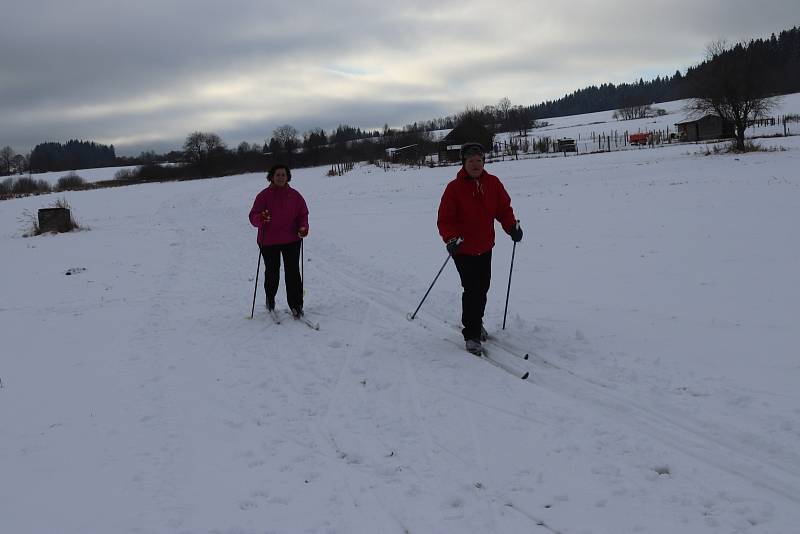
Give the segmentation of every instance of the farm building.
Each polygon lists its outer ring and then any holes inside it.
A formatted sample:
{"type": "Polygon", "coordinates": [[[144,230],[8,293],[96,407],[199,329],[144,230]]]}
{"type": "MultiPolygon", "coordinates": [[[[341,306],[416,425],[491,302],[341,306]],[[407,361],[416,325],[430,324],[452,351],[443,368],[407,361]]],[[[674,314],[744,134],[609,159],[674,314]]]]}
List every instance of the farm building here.
{"type": "Polygon", "coordinates": [[[461,145],[467,142],[477,142],[482,144],[487,151],[492,150],[492,144],[493,136],[486,127],[472,120],[464,120],[438,143],[438,158],[440,163],[449,162],[460,162],[460,149],[461,145]]]}
{"type": "Polygon", "coordinates": [[[394,163],[417,164],[422,159],[424,159],[424,154],[421,153],[421,148],[417,143],[397,148],[388,148],[385,150],[386,156],[386,160],[394,163]]]}
{"type": "Polygon", "coordinates": [[[716,115],[710,114],[695,120],[681,122],[675,124],[678,130],[681,139],[685,141],[698,141],[730,138],[734,137],[735,129],[733,122],[727,121],[716,115]]]}
{"type": "Polygon", "coordinates": [[[572,138],[559,138],[557,141],[557,152],[577,152],[576,141],[572,138]]]}

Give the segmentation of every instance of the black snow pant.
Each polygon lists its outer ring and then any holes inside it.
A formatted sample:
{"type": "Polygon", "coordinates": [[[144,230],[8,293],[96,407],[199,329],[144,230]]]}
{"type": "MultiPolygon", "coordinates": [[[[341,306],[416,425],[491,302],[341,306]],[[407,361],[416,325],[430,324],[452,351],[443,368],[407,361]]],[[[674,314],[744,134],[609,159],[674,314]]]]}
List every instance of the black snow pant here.
{"type": "Polygon", "coordinates": [[[478,256],[464,255],[454,255],[453,258],[460,276],[463,289],[462,300],[462,323],[464,327],[462,331],[465,340],[479,340],[491,277],[491,262],[492,254],[491,250],[478,256]]]}
{"type": "Polygon", "coordinates": [[[300,272],[300,260],[301,240],[285,244],[260,246],[265,265],[265,280],[264,285],[267,297],[267,305],[274,300],[279,286],[280,278],[281,255],[283,257],[287,302],[289,308],[303,310],[303,287],[300,272]]]}

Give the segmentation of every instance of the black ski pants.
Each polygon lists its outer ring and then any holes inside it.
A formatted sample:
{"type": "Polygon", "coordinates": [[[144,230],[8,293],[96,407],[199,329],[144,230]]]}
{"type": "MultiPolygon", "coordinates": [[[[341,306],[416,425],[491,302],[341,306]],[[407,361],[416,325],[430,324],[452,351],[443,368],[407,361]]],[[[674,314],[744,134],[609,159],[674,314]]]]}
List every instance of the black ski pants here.
{"type": "Polygon", "coordinates": [[[281,257],[283,257],[287,302],[291,309],[303,309],[303,289],[300,271],[300,260],[301,240],[285,244],[260,246],[265,265],[265,280],[264,285],[268,301],[274,301],[279,286],[280,276],[281,257]]]}
{"type": "Polygon", "coordinates": [[[491,250],[478,256],[464,255],[454,255],[453,259],[459,273],[463,289],[462,300],[462,321],[463,327],[462,332],[465,340],[470,339],[479,340],[491,277],[491,262],[492,254],[491,250]]]}

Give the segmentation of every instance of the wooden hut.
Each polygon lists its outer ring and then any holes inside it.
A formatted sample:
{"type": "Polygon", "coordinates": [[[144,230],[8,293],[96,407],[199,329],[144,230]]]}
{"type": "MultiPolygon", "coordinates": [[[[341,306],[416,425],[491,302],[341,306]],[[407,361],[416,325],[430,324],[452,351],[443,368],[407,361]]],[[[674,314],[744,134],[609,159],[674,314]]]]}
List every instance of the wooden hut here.
{"type": "Polygon", "coordinates": [[[698,119],[681,122],[675,124],[681,139],[690,142],[707,140],[731,138],[735,136],[735,125],[730,121],[728,121],[717,115],[709,114],[698,119]]]}
{"type": "Polygon", "coordinates": [[[421,160],[424,159],[420,152],[420,148],[418,144],[412,144],[401,147],[393,148],[386,148],[386,160],[393,163],[416,164],[420,163],[421,160]]]}
{"type": "Polygon", "coordinates": [[[438,158],[440,163],[455,162],[460,162],[460,148],[462,144],[469,142],[477,142],[482,144],[487,152],[492,151],[492,146],[493,134],[483,125],[473,120],[468,119],[463,121],[442,139],[438,144],[438,158]]]}
{"type": "Polygon", "coordinates": [[[575,139],[571,138],[558,138],[557,141],[557,152],[577,152],[577,149],[575,139]]]}

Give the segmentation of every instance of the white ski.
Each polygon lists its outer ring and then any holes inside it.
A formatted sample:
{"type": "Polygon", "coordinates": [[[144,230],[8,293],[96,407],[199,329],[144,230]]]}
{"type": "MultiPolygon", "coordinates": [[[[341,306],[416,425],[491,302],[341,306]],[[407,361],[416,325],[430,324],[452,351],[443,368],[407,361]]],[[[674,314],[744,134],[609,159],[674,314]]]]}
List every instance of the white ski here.
{"type": "Polygon", "coordinates": [[[275,324],[280,324],[280,319],[277,313],[274,309],[270,309],[272,310],[268,310],[268,313],[272,319],[275,324]]]}
{"type": "MultiPolygon", "coordinates": [[[[495,358],[489,354],[489,353],[484,346],[480,355],[473,355],[507,372],[513,376],[526,380],[529,376],[529,372],[495,358]]],[[[449,338],[444,338],[448,341],[460,347],[464,350],[462,345],[449,338]]]]}
{"type": "Polygon", "coordinates": [[[294,316],[289,310],[289,314],[294,320],[300,321],[310,328],[314,330],[319,330],[320,326],[318,322],[315,322],[307,318],[305,314],[298,316],[294,316]]]}

